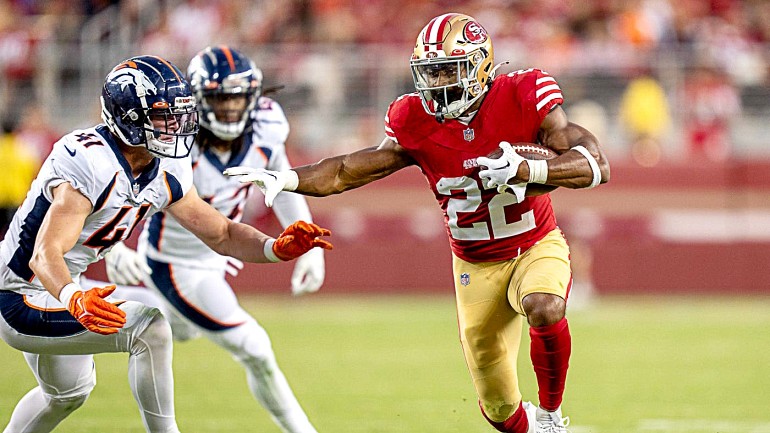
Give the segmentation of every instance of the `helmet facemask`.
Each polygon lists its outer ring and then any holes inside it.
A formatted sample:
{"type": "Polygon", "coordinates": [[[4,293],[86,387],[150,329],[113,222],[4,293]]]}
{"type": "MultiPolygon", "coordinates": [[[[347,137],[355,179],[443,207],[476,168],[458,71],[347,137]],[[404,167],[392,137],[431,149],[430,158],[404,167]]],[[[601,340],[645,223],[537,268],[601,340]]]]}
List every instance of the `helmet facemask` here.
{"type": "Polygon", "coordinates": [[[147,110],[147,119],[143,124],[148,150],[160,156],[165,157],[177,158],[187,156],[190,151],[198,131],[198,114],[194,102],[189,106],[182,106],[178,104],[171,108],[154,108],[147,110]],[[176,154],[181,150],[183,154],[176,154]],[[176,145],[181,143],[181,147],[176,145]]]}
{"type": "MultiPolygon", "coordinates": [[[[254,109],[260,92],[260,87],[257,81],[235,75],[227,76],[221,86],[202,90],[200,97],[202,114],[201,124],[217,137],[222,140],[231,141],[243,134],[250,112],[254,109]]],[[[218,84],[214,82],[210,84],[218,84]]]]}
{"type": "Polygon", "coordinates": [[[467,111],[486,91],[486,86],[482,86],[477,80],[478,70],[484,57],[478,51],[468,56],[461,56],[411,61],[411,68],[416,90],[420,94],[424,108],[430,114],[435,116],[440,123],[444,119],[451,119],[459,117],[467,111]]]}

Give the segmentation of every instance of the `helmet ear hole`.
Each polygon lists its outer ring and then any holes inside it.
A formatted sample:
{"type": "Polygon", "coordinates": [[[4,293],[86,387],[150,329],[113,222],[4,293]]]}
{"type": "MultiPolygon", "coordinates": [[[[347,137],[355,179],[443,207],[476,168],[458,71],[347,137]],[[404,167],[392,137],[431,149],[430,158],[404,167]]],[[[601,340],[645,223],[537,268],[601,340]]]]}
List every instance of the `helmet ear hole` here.
{"type": "Polygon", "coordinates": [[[135,109],[131,109],[122,116],[122,119],[131,123],[135,124],[139,123],[137,121],[139,120],[140,116],[135,109]]]}

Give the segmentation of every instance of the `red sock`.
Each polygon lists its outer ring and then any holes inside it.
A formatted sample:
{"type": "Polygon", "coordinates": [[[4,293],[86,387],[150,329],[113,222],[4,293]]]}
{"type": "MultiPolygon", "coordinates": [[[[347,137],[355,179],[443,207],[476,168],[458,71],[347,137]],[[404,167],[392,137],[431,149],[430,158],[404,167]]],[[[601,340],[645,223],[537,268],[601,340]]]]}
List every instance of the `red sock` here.
{"type": "Polygon", "coordinates": [[[562,318],[559,322],[551,325],[530,328],[531,346],[530,354],[539,387],[538,393],[540,406],[544,409],[551,411],[558,409],[562,401],[571,350],[571,338],[566,318],[562,318]]]}
{"type": "Polygon", "coordinates": [[[509,418],[503,422],[496,422],[489,419],[482,408],[481,411],[485,419],[497,430],[504,433],[527,433],[529,426],[527,418],[521,402],[520,402],[518,407],[514,413],[509,418]]]}

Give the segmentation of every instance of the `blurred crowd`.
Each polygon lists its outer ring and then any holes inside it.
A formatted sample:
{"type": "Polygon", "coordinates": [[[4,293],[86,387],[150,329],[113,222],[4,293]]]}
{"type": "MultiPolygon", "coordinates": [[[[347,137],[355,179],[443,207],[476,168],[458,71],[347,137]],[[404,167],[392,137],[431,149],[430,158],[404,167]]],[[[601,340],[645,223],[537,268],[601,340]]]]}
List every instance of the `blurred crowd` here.
{"type": "MultiPolygon", "coordinates": [[[[38,165],[59,132],[50,122],[38,88],[45,85],[46,62],[59,55],[46,47],[80,43],[89,24],[109,13],[109,25],[97,28],[96,38],[129,40],[134,53],[153,53],[169,57],[183,67],[194,52],[213,43],[227,43],[249,48],[266,44],[372,46],[410,47],[422,26],[432,17],[448,11],[462,12],[476,17],[493,36],[497,53],[504,52],[513,65],[545,66],[556,76],[580,69],[588,77],[599,75],[607,68],[625,74],[618,118],[634,159],[642,165],[655,165],[660,159],[660,143],[671,132],[671,117],[681,118],[681,133],[690,153],[719,161],[730,156],[730,123],[741,111],[741,95],[767,88],[770,65],[770,0],[449,0],[443,1],[409,0],[0,0],[0,119],[3,125],[0,154],[6,155],[14,145],[21,159],[38,165]],[[676,83],[677,94],[672,94],[659,70],[650,67],[648,59],[668,56],[687,57],[687,74],[667,79],[676,83]]],[[[607,108],[579,94],[572,108],[576,119],[584,118],[601,133],[602,127],[593,113],[607,108]]],[[[11,187],[0,185],[0,202],[4,208],[11,199],[11,187]]],[[[62,67],[59,80],[78,73],[62,67]]]]}

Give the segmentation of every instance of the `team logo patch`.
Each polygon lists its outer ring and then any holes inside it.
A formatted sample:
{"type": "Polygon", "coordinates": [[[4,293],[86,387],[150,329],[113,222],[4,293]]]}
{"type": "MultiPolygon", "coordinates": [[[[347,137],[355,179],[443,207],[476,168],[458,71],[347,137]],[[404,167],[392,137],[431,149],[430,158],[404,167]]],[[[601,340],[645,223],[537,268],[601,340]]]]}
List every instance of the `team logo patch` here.
{"type": "Polygon", "coordinates": [[[463,131],[463,136],[466,142],[467,141],[469,142],[475,139],[475,133],[473,129],[469,128],[463,131]]]}
{"type": "Polygon", "coordinates": [[[477,44],[485,42],[487,40],[488,36],[486,31],[481,25],[474,21],[469,21],[465,26],[463,32],[464,37],[468,42],[477,44]]]}
{"type": "Polygon", "coordinates": [[[466,286],[470,284],[470,275],[467,273],[462,273],[460,276],[460,283],[462,286],[466,286]]]}

